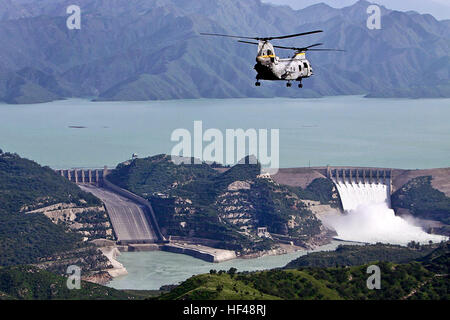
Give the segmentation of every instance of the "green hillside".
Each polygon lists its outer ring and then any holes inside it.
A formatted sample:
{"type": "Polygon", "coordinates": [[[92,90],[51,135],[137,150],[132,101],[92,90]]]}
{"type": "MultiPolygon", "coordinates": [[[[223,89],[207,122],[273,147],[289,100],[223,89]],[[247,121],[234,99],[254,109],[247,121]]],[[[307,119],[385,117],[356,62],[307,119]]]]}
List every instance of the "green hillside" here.
{"type": "Polygon", "coordinates": [[[400,208],[407,209],[414,217],[440,221],[448,225],[450,224],[450,198],[446,196],[443,192],[433,188],[431,183],[432,177],[430,176],[423,176],[412,179],[398,190],[392,195],[392,206],[396,209],[400,208]]]}
{"type": "Polygon", "coordinates": [[[15,300],[121,300],[136,299],[133,295],[117,290],[88,282],[82,281],[80,290],[69,290],[67,287],[67,278],[30,266],[16,266],[14,267],[6,267],[0,268],[0,300],[12,299],[15,300]]]}
{"type": "Polygon", "coordinates": [[[24,159],[15,154],[0,152],[0,266],[6,266],[35,263],[48,260],[55,256],[60,256],[68,251],[74,251],[67,259],[75,258],[88,261],[91,254],[95,257],[98,253],[88,248],[81,242],[82,238],[80,234],[68,230],[63,226],[52,223],[50,219],[40,213],[30,214],[24,212],[58,203],[74,203],[80,206],[99,205],[100,201],[89,193],[85,193],[75,185],[62,177],[49,168],[43,167],[30,160],[24,159]]]}
{"type": "Polygon", "coordinates": [[[237,273],[232,268],[227,272],[217,272],[213,270],[207,275],[195,276],[187,280],[167,294],[162,295],[159,299],[201,299],[205,300],[236,299],[242,300],[267,299],[307,300],[311,299],[328,300],[386,300],[419,299],[449,300],[450,281],[448,277],[449,247],[447,243],[434,250],[432,254],[418,260],[403,264],[398,264],[390,262],[373,262],[381,269],[381,290],[368,290],[366,283],[369,276],[366,272],[369,264],[347,267],[349,266],[323,268],[317,267],[304,267],[297,269],[278,269],[259,272],[247,272],[237,273]]]}
{"type": "Polygon", "coordinates": [[[84,192],[74,184],[57,174],[51,169],[47,167],[43,167],[36,163],[27,159],[22,158],[16,154],[0,152],[0,207],[6,211],[12,213],[35,210],[34,209],[58,203],[75,203],[79,205],[98,205],[102,203],[91,194],[84,192]]]}
{"type": "Polygon", "coordinates": [[[387,261],[397,263],[405,263],[425,256],[433,251],[437,245],[432,245],[413,247],[405,247],[397,245],[379,244],[361,246],[357,245],[341,245],[334,251],[313,252],[298,258],[290,262],[285,268],[290,269],[304,267],[324,267],[347,266],[354,266],[368,263],[374,261],[387,261]]]}

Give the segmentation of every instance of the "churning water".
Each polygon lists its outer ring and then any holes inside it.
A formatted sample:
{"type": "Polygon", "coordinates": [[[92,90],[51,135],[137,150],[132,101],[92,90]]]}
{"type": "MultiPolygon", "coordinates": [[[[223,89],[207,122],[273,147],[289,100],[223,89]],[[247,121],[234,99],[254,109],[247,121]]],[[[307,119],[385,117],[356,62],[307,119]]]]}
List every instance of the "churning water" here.
{"type": "Polygon", "coordinates": [[[390,189],[389,184],[383,183],[362,183],[335,181],[335,184],[339,193],[345,214],[338,214],[329,216],[325,218],[324,222],[336,231],[339,239],[350,241],[354,241],[370,243],[376,243],[378,242],[405,245],[411,241],[426,243],[430,241],[439,242],[446,239],[446,237],[428,234],[420,227],[411,224],[403,218],[396,216],[394,211],[390,207],[390,189]]]}

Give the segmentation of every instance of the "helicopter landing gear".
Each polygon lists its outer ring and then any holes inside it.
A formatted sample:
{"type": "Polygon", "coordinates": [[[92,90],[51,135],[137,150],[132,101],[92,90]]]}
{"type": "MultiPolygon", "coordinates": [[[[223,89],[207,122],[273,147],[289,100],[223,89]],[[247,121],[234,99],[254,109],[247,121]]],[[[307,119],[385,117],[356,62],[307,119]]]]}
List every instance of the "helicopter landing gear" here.
{"type": "Polygon", "coordinates": [[[299,83],[298,86],[299,88],[303,88],[303,84],[301,83],[299,83]]]}
{"type": "Polygon", "coordinates": [[[257,81],[256,83],[255,81],[255,86],[259,87],[260,85],[261,87],[261,82],[257,81]]]}
{"type": "Polygon", "coordinates": [[[292,86],[293,85],[289,82],[287,82],[286,84],[286,88],[287,86],[288,88],[292,86]]]}

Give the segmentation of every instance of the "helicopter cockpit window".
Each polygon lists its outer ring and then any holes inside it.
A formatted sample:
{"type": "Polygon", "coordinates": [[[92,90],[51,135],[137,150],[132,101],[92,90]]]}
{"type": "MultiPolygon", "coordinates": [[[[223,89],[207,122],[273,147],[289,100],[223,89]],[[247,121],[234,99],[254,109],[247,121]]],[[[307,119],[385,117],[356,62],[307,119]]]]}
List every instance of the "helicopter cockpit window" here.
{"type": "Polygon", "coordinates": [[[304,68],[308,69],[308,65],[305,61],[303,64],[304,68]]]}

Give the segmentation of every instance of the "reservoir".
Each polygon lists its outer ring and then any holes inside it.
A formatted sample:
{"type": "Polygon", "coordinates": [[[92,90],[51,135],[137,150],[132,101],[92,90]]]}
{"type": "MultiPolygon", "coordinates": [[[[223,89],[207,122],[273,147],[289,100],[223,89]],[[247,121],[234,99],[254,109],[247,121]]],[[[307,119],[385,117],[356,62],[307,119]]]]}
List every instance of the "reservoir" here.
{"type": "MultiPolygon", "coordinates": [[[[220,263],[211,263],[185,255],[159,251],[154,251],[150,252],[123,252],[117,259],[127,270],[129,274],[116,278],[107,285],[117,289],[159,289],[162,285],[175,284],[185,280],[194,275],[204,273],[208,273],[211,269],[228,271],[232,266],[236,268],[240,271],[252,271],[269,269],[283,267],[292,260],[313,251],[300,251],[282,255],[274,256],[267,256],[251,259],[236,259],[227,261],[220,263]]],[[[340,241],[333,241],[330,244],[319,247],[315,251],[331,251],[336,249],[338,245],[345,244],[357,244],[353,243],[340,241]]]]}
{"type": "Polygon", "coordinates": [[[0,104],[0,148],[5,151],[16,152],[23,156],[56,169],[79,167],[112,167],[128,159],[135,153],[142,157],[164,153],[168,154],[177,143],[170,140],[172,132],[179,127],[193,132],[194,121],[202,120],[203,129],[216,128],[223,132],[227,129],[279,129],[280,137],[279,155],[281,167],[331,166],[367,166],[410,169],[445,167],[449,166],[450,152],[450,133],[448,120],[450,116],[450,99],[369,99],[358,96],[341,96],[316,99],[215,99],[127,102],[93,102],[75,99],[34,105],[12,105],[0,104]]]}

